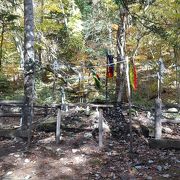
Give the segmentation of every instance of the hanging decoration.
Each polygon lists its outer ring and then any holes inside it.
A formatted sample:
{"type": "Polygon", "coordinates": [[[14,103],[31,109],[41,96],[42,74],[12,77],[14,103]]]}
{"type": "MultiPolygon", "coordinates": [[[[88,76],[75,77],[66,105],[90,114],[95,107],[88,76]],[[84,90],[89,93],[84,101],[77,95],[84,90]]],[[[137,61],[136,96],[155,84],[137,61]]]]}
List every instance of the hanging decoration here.
{"type": "Polygon", "coordinates": [[[137,73],[136,67],[134,63],[131,63],[130,66],[130,82],[131,86],[135,92],[136,91],[137,91],[138,84],[137,73]]]}
{"type": "Polygon", "coordinates": [[[96,71],[93,67],[93,66],[92,62],[88,62],[88,64],[86,66],[90,71],[92,73],[94,81],[95,81],[95,84],[96,88],[100,89],[101,87],[101,83],[100,78],[97,72],[96,71]]]}
{"type": "Polygon", "coordinates": [[[113,57],[114,59],[113,55],[107,55],[108,63],[109,64],[107,70],[107,78],[112,78],[114,75],[114,63],[113,65],[114,61],[113,57]]]}
{"type": "Polygon", "coordinates": [[[95,82],[95,86],[99,89],[101,88],[101,83],[99,75],[98,75],[94,69],[92,70],[91,71],[95,82]]]}

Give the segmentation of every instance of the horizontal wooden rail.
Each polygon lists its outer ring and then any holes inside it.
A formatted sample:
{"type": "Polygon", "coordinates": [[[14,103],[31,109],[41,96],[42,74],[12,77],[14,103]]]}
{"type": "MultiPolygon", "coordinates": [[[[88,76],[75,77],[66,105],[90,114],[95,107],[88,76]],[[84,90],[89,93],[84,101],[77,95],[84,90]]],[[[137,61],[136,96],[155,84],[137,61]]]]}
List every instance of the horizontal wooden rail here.
{"type": "Polygon", "coordinates": [[[3,104],[23,104],[23,101],[13,100],[0,100],[0,105],[3,104]]]}
{"type": "MultiPolygon", "coordinates": [[[[25,105],[18,103],[20,104],[12,104],[0,103],[0,106],[4,106],[13,107],[19,107],[21,108],[25,105]]],[[[55,108],[55,106],[49,106],[43,105],[45,106],[39,105],[35,105],[32,107],[37,108],[46,108],[50,109],[51,108],[55,108]]]]}
{"type": "Polygon", "coordinates": [[[163,123],[167,123],[180,124],[180,119],[176,119],[178,120],[174,119],[173,120],[167,119],[162,119],[161,122],[163,123]]]}
{"type": "Polygon", "coordinates": [[[82,103],[66,103],[64,104],[56,104],[57,109],[58,108],[62,106],[63,105],[64,106],[75,107],[79,106],[84,107],[90,106],[88,107],[94,107],[99,108],[97,107],[102,108],[109,107],[107,108],[114,107],[114,105],[110,104],[109,105],[105,104],[96,104],[82,103]]]}
{"type": "Polygon", "coordinates": [[[0,113],[0,117],[21,117],[23,115],[20,113],[0,113]]]}
{"type": "MultiPolygon", "coordinates": [[[[0,113],[0,117],[20,117],[23,115],[20,113],[0,113]]],[[[36,113],[33,115],[38,116],[43,116],[47,114],[45,113],[36,113]]]]}

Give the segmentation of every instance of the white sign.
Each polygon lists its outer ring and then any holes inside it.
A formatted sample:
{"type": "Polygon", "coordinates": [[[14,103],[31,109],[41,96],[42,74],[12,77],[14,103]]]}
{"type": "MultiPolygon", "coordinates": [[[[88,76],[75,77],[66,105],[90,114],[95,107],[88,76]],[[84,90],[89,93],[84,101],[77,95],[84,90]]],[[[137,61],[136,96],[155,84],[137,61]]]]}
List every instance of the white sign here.
{"type": "Polygon", "coordinates": [[[54,61],[53,66],[53,70],[58,70],[59,69],[59,65],[57,61],[54,61]]]}

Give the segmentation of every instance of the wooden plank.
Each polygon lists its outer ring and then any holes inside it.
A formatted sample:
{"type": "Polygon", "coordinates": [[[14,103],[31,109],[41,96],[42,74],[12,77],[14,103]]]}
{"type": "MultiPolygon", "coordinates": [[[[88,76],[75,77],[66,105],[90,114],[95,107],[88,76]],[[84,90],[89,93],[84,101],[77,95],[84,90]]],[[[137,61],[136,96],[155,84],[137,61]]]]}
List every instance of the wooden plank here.
{"type": "MultiPolygon", "coordinates": [[[[96,107],[114,107],[114,105],[112,104],[107,104],[109,105],[105,104],[101,104],[85,103],[64,103],[63,105],[66,105],[71,107],[80,106],[87,107],[85,106],[96,107]]],[[[19,103],[15,103],[13,100],[13,102],[7,101],[8,102],[4,101],[0,101],[0,105],[5,106],[19,107],[23,106],[23,102],[19,103]]],[[[51,108],[55,108],[60,106],[63,104],[61,103],[59,104],[54,104],[51,106],[43,105],[45,106],[39,105],[34,105],[34,108],[49,108],[47,109],[51,108]]]]}
{"type": "Polygon", "coordinates": [[[99,146],[100,148],[103,147],[103,116],[101,108],[98,112],[99,112],[99,146]]]}
{"type": "Polygon", "coordinates": [[[162,124],[161,120],[162,110],[162,103],[161,99],[157,98],[155,101],[155,139],[161,139],[162,133],[162,124]]]}
{"type": "MultiPolygon", "coordinates": [[[[0,117],[21,117],[22,115],[22,113],[0,113],[0,117]]],[[[44,113],[36,113],[33,115],[38,116],[43,116],[46,114],[44,113]]]]}
{"type": "Polygon", "coordinates": [[[61,116],[61,110],[62,109],[58,108],[57,120],[56,125],[56,144],[60,144],[60,135],[61,131],[60,130],[61,116]]]}
{"type": "MultiPolygon", "coordinates": [[[[64,105],[68,105],[70,107],[77,107],[75,106],[87,107],[87,106],[96,108],[101,107],[99,108],[110,107],[114,107],[114,105],[112,104],[107,105],[105,104],[95,104],[81,103],[69,103],[67,104],[63,104],[64,105]]],[[[57,107],[61,107],[62,104],[58,104],[54,105],[57,107]]]]}
{"type": "Polygon", "coordinates": [[[0,100],[0,105],[3,104],[23,104],[23,101],[17,100],[0,100]]]}
{"type": "Polygon", "coordinates": [[[151,148],[156,148],[169,149],[173,148],[174,149],[180,149],[180,140],[178,139],[149,139],[149,144],[151,148]]]}
{"type": "Polygon", "coordinates": [[[0,117],[21,117],[23,115],[20,113],[0,113],[0,117]]]}

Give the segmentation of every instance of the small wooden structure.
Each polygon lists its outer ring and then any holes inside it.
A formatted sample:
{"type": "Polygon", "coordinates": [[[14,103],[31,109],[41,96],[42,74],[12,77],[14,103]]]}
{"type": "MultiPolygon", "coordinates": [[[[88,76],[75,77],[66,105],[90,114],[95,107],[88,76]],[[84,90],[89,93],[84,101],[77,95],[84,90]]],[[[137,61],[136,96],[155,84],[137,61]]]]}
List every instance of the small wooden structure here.
{"type": "MultiPolygon", "coordinates": [[[[77,104],[64,104],[67,106],[74,107],[79,106],[84,107],[88,107],[89,110],[89,107],[93,108],[97,108],[96,109],[98,113],[99,125],[99,146],[100,148],[103,147],[103,113],[102,108],[107,108],[114,107],[113,105],[93,104],[79,103],[75,103],[77,104]]],[[[61,109],[61,105],[59,105],[57,106],[58,110],[57,116],[56,129],[56,144],[60,144],[61,129],[60,125],[61,127],[61,114],[62,116],[61,109]]]]}
{"type": "Polygon", "coordinates": [[[157,98],[155,101],[155,139],[150,139],[149,142],[150,147],[155,148],[169,148],[180,149],[180,140],[178,139],[162,139],[162,127],[163,123],[167,122],[169,123],[180,124],[180,120],[170,120],[162,119],[162,102],[160,98],[157,98]]]}

